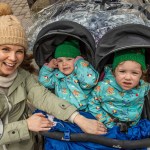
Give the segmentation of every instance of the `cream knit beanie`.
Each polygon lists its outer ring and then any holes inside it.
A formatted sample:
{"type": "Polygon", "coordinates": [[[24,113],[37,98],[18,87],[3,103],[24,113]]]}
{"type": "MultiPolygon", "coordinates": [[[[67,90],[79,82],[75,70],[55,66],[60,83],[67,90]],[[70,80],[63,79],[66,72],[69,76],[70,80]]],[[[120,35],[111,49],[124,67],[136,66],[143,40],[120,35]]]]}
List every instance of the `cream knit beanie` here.
{"type": "Polygon", "coordinates": [[[25,31],[23,27],[17,18],[13,15],[8,15],[3,13],[2,12],[3,16],[0,16],[0,45],[8,44],[8,45],[10,44],[22,46],[26,49],[27,49],[27,39],[25,33],[25,31]]]}

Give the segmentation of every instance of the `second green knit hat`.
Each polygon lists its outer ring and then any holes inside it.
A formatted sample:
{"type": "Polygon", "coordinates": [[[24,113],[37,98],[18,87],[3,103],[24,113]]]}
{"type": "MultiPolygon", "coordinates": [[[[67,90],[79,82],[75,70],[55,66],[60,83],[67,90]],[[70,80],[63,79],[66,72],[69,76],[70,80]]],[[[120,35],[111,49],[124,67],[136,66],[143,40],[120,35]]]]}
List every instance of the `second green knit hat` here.
{"type": "Polygon", "coordinates": [[[76,57],[81,55],[81,53],[79,49],[79,42],[75,40],[71,40],[69,41],[65,41],[56,47],[55,53],[54,54],[54,58],[63,57],[67,57],[76,58],[76,57]]]}
{"type": "Polygon", "coordinates": [[[116,52],[115,53],[114,59],[112,67],[113,67],[113,71],[121,62],[126,61],[134,61],[140,64],[141,65],[143,70],[146,70],[145,55],[145,49],[136,50],[132,50],[128,49],[130,50],[124,50],[116,52]]]}

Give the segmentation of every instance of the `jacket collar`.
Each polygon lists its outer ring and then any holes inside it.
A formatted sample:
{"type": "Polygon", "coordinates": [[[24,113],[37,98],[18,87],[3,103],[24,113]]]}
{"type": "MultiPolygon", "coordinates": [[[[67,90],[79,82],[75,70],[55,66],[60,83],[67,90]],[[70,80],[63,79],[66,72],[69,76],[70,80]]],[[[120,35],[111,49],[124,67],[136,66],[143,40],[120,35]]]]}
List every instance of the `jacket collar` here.
{"type": "Polygon", "coordinates": [[[19,68],[18,71],[17,77],[15,79],[13,83],[8,90],[8,94],[7,95],[9,96],[22,82],[25,82],[25,80],[29,74],[28,72],[23,69],[19,68]]]}

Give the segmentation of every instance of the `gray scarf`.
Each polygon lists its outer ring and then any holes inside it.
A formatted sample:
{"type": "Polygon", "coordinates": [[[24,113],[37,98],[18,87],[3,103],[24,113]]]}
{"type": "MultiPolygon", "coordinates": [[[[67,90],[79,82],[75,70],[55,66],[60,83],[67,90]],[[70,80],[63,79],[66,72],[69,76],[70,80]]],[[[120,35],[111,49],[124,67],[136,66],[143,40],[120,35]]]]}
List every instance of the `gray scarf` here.
{"type": "Polygon", "coordinates": [[[17,75],[18,71],[16,70],[14,73],[6,77],[0,76],[0,91],[2,91],[6,93],[8,89],[12,84],[17,75]]]}

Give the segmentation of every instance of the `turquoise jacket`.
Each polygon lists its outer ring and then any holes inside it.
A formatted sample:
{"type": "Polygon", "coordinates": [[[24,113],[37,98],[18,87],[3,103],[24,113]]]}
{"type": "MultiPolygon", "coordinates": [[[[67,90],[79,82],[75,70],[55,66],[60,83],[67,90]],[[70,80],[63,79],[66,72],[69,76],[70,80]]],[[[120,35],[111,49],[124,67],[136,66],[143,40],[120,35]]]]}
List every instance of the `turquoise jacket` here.
{"type": "Polygon", "coordinates": [[[99,121],[104,123],[108,128],[112,128],[115,124],[112,119],[113,117],[117,118],[121,121],[130,121],[133,123],[130,125],[135,125],[140,119],[143,107],[144,101],[144,96],[147,95],[150,89],[150,84],[145,82],[142,80],[140,80],[140,85],[137,87],[127,91],[123,90],[117,83],[112,72],[111,68],[107,66],[104,71],[105,72],[105,76],[103,80],[104,81],[99,82],[92,92],[92,97],[89,102],[88,106],[89,112],[91,112],[99,121]]]}
{"type": "Polygon", "coordinates": [[[41,68],[39,75],[39,82],[49,89],[55,89],[55,94],[59,97],[66,100],[76,107],[80,110],[84,110],[87,106],[88,102],[88,98],[91,91],[96,84],[97,84],[99,76],[97,71],[86,61],[82,58],[81,58],[77,60],[74,65],[75,67],[74,71],[69,75],[67,76],[65,75],[57,69],[52,69],[45,65],[41,68]]]}

